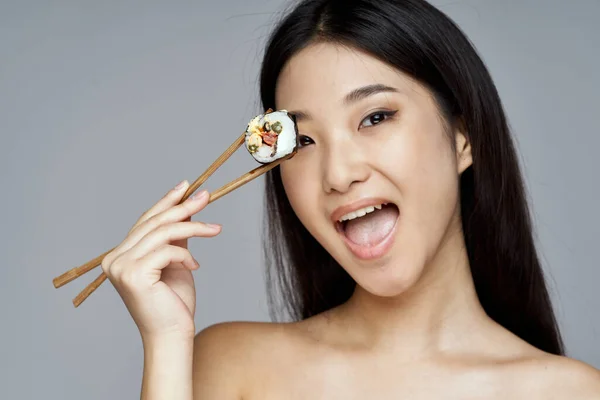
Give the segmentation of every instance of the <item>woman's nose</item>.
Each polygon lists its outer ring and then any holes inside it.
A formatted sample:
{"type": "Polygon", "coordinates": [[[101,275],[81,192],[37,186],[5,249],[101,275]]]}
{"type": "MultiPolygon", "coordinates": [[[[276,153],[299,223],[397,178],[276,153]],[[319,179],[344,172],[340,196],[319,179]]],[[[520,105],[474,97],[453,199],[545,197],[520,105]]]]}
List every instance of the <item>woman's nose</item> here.
{"type": "Polygon", "coordinates": [[[330,193],[334,191],[342,193],[347,192],[353,183],[365,181],[368,177],[370,173],[369,163],[360,147],[350,139],[346,138],[329,144],[323,153],[322,168],[322,181],[323,189],[326,193],[330,193]]]}

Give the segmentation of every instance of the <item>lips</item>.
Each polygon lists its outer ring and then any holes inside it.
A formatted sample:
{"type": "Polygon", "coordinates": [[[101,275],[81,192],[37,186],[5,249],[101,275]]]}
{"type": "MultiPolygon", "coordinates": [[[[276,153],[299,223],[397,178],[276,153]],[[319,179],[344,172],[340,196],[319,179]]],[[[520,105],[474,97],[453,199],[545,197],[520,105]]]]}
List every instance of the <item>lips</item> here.
{"type": "MultiPolygon", "coordinates": [[[[357,244],[352,241],[346,236],[345,229],[346,221],[341,223],[335,219],[335,230],[338,232],[344,243],[354,256],[362,260],[371,260],[379,258],[385,255],[392,247],[398,227],[398,221],[400,218],[400,211],[396,204],[389,202],[390,204],[383,207],[394,207],[398,209],[398,215],[390,232],[377,243],[370,245],[363,245],[357,244]]],[[[365,206],[361,206],[356,209],[360,208],[365,206]]]]}

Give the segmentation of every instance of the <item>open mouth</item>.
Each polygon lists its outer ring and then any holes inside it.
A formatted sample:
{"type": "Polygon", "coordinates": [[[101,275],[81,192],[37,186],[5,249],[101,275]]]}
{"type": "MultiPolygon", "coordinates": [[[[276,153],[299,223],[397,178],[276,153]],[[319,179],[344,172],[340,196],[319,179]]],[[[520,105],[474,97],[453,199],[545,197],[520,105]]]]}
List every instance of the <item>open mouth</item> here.
{"type": "Polygon", "coordinates": [[[352,219],[343,221],[336,221],[336,230],[355,245],[365,247],[372,247],[376,246],[386,239],[394,229],[397,220],[399,216],[399,208],[395,203],[382,204],[381,209],[376,209],[362,216],[358,216],[352,219]]]}

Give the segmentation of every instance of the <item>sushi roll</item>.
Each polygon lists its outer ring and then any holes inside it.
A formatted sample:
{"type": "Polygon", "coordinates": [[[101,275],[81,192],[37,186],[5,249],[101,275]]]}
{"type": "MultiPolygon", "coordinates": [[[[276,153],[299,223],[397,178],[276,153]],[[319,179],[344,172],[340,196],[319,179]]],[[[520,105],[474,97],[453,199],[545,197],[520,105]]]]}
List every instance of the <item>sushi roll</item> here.
{"type": "Polygon", "coordinates": [[[286,110],[273,111],[272,109],[268,109],[265,114],[261,114],[253,118],[248,125],[246,130],[245,143],[247,149],[258,163],[267,164],[290,154],[296,151],[298,143],[298,135],[296,121],[293,115],[289,114],[286,110]]]}

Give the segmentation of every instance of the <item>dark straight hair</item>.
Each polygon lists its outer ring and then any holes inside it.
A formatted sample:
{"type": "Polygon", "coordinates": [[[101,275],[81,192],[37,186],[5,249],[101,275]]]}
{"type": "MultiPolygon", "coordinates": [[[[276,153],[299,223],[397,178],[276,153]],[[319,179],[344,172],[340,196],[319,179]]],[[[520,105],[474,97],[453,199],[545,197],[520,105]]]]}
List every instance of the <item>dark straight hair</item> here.
{"type": "MultiPolygon", "coordinates": [[[[478,297],[485,311],[492,319],[537,348],[555,354],[564,354],[563,344],[535,246],[526,193],[515,149],[501,101],[488,70],[468,39],[449,17],[424,0],[305,0],[299,2],[275,27],[266,45],[260,76],[260,91],[263,109],[275,108],[275,88],[278,77],[286,62],[301,49],[318,42],[327,42],[361,50],[407,74],[416,79],[433,93],[448,123],[458,119],[464,124],[472,149],[473,164],[460,176],[460,196],[463,231],[472,275],[478,297]]],[[[345,303],[353,293],[356,283],[304,227],[293,211],[283,188],[279,166],[266,174],[264,252],[267,264],[267,281],[271,314],[275,319],[282,308],[294,320],[304,319],[345,303]]]]}

